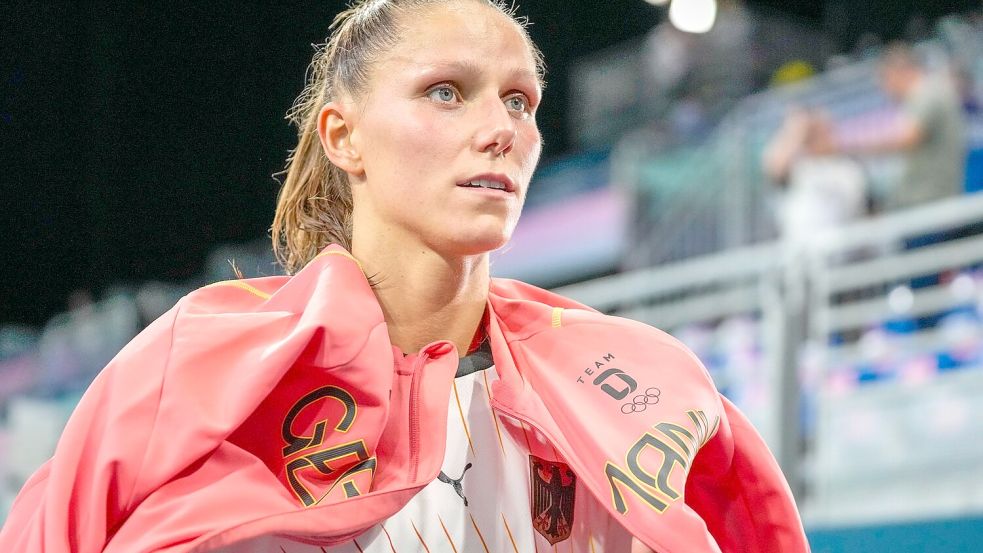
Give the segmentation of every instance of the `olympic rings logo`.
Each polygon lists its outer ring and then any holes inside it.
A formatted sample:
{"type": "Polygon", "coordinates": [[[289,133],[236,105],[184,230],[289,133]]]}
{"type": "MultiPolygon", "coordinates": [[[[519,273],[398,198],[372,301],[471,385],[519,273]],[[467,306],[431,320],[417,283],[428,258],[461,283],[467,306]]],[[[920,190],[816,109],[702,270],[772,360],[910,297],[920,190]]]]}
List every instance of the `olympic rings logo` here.
{"type": "Polygon", "coordinates": [[[644,394],[640,394],[633,397],[631,402],[623,404],[620,411],[625,414],[644,412],[649,405],[654,405],[659,403],[661,394],[661,390],[656,387],[651,387],[646,389],[644,394]]]}

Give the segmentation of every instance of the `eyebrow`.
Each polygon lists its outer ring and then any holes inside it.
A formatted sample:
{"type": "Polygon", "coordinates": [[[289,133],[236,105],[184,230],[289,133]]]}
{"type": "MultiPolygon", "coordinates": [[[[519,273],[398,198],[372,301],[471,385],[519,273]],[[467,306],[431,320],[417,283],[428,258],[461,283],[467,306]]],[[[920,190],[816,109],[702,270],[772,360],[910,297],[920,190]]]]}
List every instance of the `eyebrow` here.
{"type": "MultiPolygon", "coordinates": [[[[427,71],[449,69],[472,76],[479,75],[482,71],[478,64],[470,61],[451,61],[447,62],[440,62],[429,64],[418,64],[427,71]]],[[[533,81],[542,86],[543,83],[537,74],[525,68],[514,68],[509,74],[511,78],[522,79],[528,79],[533,81]]]]}

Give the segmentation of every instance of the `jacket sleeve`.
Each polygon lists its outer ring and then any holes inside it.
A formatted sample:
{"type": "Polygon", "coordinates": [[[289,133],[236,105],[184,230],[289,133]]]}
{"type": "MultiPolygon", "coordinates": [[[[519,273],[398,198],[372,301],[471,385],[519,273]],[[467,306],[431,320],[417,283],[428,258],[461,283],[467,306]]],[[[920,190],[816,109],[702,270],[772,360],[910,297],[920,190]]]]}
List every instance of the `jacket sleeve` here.
{"type": "Polygon", "coordinates": [[[29,479],[16,498],[0,535],[0,551],[19,551],[39,553],[99,553],[133,507],[142,499],[135,485],[145,461],[144,454],[152,433],[172,342],[173,328],[179,305],[153,323],[126,346],[97,377],[86,392],[66,425],[52,458],[29,479]]]}
{"type": "Polygon", "coordinates": [[[774,553],[801,553],[810,551],[792,494],[779,466],[761,437],[742,413],[729,401],[721,395],[723,407],[718,432],[700,451],[695,460],[686,488],[686,501],[705,521],[709,530],[723,552],[774,553]]]}

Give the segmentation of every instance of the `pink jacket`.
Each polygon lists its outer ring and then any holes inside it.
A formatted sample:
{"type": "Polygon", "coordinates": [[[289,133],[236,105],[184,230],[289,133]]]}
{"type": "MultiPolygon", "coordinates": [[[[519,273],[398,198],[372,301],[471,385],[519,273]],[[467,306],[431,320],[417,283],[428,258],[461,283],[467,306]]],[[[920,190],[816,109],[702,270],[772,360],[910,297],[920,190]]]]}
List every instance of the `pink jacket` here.
{"type": "MultiPolygon", "coordinates": [[[[324,546],[346,541],[394,514],[439,473],[444,451],[448,397],[458,358],[451,342],[435,342],[404,361],[389,341],[383,314],[357,263],[342,249],[332,245],[295,276],[224,282],[194,291],[132,341],[95,380],[68,423],[53,457],[24,486],[0,535],[0,552],[208,552],[258,536],[277,533],[324,546]]],[[[553,294],[516,281],[494,280],[489,293],[489,334],[498,379],[492,387],[492,408],[527,422],[545,434],[587,487],[632,534],[660,553],[740,552],[803,552],[809,549],[789,490],[773,457],[748,421],[716,391],[702,364],[674,338],[643,324],[598,313],[553,294]]]]}

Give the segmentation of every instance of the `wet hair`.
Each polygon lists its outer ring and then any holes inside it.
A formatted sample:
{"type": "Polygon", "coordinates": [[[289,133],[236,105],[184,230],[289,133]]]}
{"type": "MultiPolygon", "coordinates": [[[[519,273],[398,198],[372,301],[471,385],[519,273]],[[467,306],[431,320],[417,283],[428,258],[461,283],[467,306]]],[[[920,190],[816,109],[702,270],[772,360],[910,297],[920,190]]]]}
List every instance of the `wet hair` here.
{"type": "MultiPolygon", "coordinates": [[[[345,171],[331,163],[322,149],[317,130],[318,115],[324,105],[342,96],[357,100],[367,91],[372,66],[398,43],[401,31],[412,24],[412,16],[425,7],[463,0],[356,0],[350,7],[336,16],[330,27],[330,35],[325,44],[317,46],[307,74],[307,84],[286,115],[298,130],[298,144],[288,157],[284,171],[278,174],[284,176],[271,229],[274,254],[290,275],[301,269],[326,246],[335,243],[351,250],[353,201],[348,176],[345,171]]],[[[544,65],[541,53],[527,34],[527,19],[516,16],[514,7],[508,7],[499,0],[468,0],[489,6],[515,21],[525,37],[536,62],[537,73],[542,82],[544,65]]]]}

